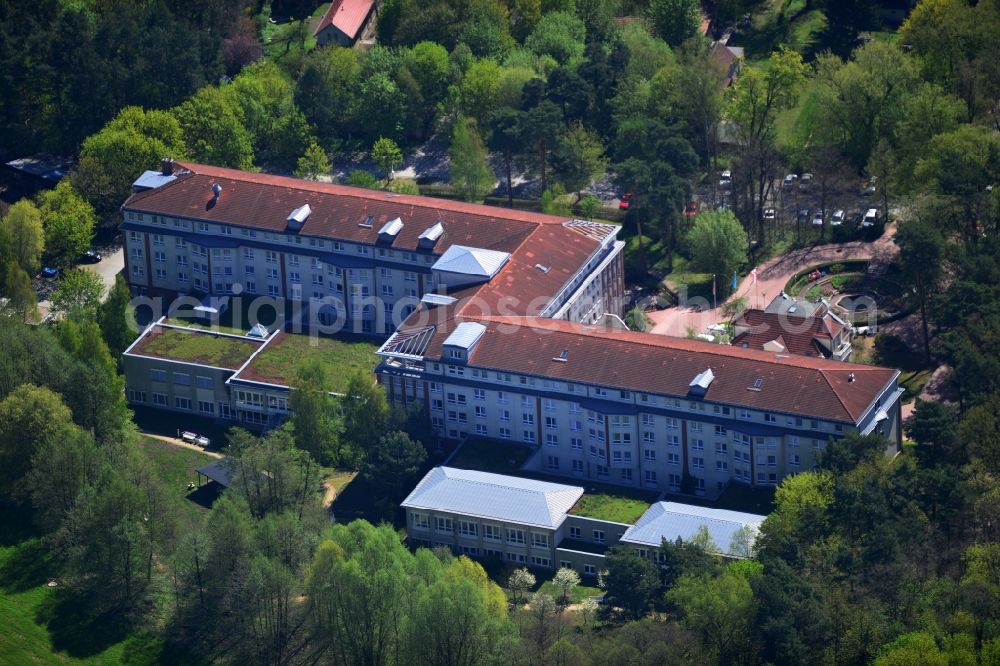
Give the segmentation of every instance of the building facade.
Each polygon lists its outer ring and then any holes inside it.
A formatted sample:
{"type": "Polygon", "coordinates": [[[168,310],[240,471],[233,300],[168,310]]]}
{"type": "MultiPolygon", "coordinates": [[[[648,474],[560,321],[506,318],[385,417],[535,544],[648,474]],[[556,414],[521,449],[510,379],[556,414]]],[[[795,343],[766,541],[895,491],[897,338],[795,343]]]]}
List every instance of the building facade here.
{"type": "Polygon", "coordinates": [[[361,189],[165,160],[161,171],[144,173],[134,184],[135,194],[122,206],[126,272],[132,292],[173,298],[179,295],[218,296],[239,294],[307,303],[321,325],[375,335],[387,335],[412,313],[425,295],[486,283],[511,264],[519,264],[546,245],[559,245],[560,265],[551,267],[538,260],[532,270],[545,273],[544,290],[554,296],[533,306],[546,315],[594,322],[606,313],[621,314],[624,289],[620,241],[616,240],[617,227],[530,213],[361,189]]]}
{"type": "Polygon", "coordinates": [[[750,555],[763,516],[667,502],[654,502],[634,525],[609,521],[572,513],[584,492],[584,488],[532,479],[445,467],[436,467],[426,474],[400,506],[405,509],[408,541],[411,547],[445,547],[469,557],[496,558],[514,564],[540,568],[569,567],[585,576],[594,577],[604,569],[604,553],[610,547],[621,544],[636,548],[643,557],[657,560],[661,539],[690,541],[703,529],[709,534],[716,552],[724,557],[738,558],[750,555]]]}

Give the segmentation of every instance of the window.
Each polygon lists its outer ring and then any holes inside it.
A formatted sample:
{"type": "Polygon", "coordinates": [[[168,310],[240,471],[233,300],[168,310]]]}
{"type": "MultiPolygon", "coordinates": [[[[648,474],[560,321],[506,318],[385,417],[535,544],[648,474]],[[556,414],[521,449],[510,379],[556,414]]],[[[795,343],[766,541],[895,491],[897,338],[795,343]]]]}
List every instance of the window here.
{"type": "Polygon", "coordinates": [[[499,437],[502,439],[511,439],[511,433],[510,428],[501,426],[499,429],[499,437]]]}
{"type": "Polygon", "coordinates": [[[177,396],[175,399],[175,405],[178,409],[191,410],[191,402],[190,398],[183,397],[177,396]]]}
{"type": "Polygon", "coordinates": [[[814,429],[819,429],[819,423],[815,420],[811,420],[810,423],[810,428],[816,430],[814,429]]]}
{"type": "Polygon", "coordinates": [[[599,530],[595,529],[593,532],[593,541],[596,543],[605,543],[606,537],[605,539],[605,534],[604,530],[599,530]]]}
{"type": "Polygon", "coordinates": [[[597,477],[607,477],[609,473],[608,471],[608,467],[604,465],[598,464],[597,467],[597,477]]]}
{"type": "Polygon", "coordinates": [[[196,384],[198,388],[203,389],[214,389],[214,382],[211,377],[201,376],[196,377],[196,384]]]}
{"type": "Polygon", "coordinates": [[[499,525],[485,524],[482,527],[483,539],[486,540],[499,542],[501,539],[501,529],[499,525]]]}
{"type": "Polygon", "coordinates": [[[129,401],[134,402],[146,402],[145,392],[132,390],[128,390],[128,397],[129,401]]]}
{"type": "Polygon", "coordinates": [[[555,417],[551,417],[547,416],[545,419],[545,427],[548,429],[557,429],[557,420],[555,417]]]}
{"type": "Polygon", "coordinates": [[[213,402],[205,401],[198,401],[199,411],[206,414],[214,414],[214,408],[215,406],[213,402]]]}
{"type": "Polygon", "coordinates": [[[551,567],[551,561],[547,558],[540,557],[536,556],[532,556],[531,559],[532,564],[536,566],[551,567]]]}
{"type": "Polygon", "coordinates": [[[467,521],[458,521],[458,531],[460,535],[474,537],[478,535],[478,527],[476,523],[467,521]]]}
{"type": "Polygon", "coordinates": [[[482,419],[486,419],[486,410],[485,406],[481,405],[475,405],[475,414],[476,418],[482,419]]]}
{"type": "Polygon", "coordinates": [[[724,442],[719,442],[721,443],[716,443],[716,455],[723,455],[727,454],[728,449],[728,445],[724,442]]]}
{"type": "Polygon", "coordinates": [[[579,460],[572,460],[572,470],[574,473],[578,473],[582,474],[584,471],[584,466],[583,461],[579,460]]]}
{"type": "Polygon", "coordinates": [[[158,382],[167,382],[167,374],[165,370],[159,369],[151,369],[150,372],[151,381],[158,382]]]}
{"type": "Polygon", "coordinates": [[[776,418],[774,414],[769,413],[765,413],[764,418],[765,422],[771,423],[775,423],[777,419],[776,418]]]}
{"type": "Polygon", "coordinates": [[[625,468],[620,470],[621,479],[627,482],[631,482],[633,478],[633,470],[630,468],[625,468]]]}
{"type": "Polygon", "coordinates": [[[698,469],[704,469],[704,457],[692,457],[692,464],[693,468],[698,469]]]}
{"type": "Polygon", "coordinates": [[[583,442],[582,438],[578,437],[571,437],[571,449],[578,450],[582,450],[583,442]]]}
{"type": "Polygon", "coordinates": [[[558,445],[558,435],[551,433],[546,433],[545,440],[546,446],[557,447],[558,445]]]}
{"type": "Polygon", "coordinates": [[[536,547],[545,548],[549,547],[549,539],[547,534],[541,533],[532,533],[532,546],[536,547]]]}
{"type": "Polygon", "coordinates": [[[152,393],[152,401],[154,405],[159,406],[166,407],[168,404],[167,395],[162,393],[152,393]]]}
{"type": "Polygon", "coordinates": [[[505,409],[504,410],[500,410],[499,415],[499,420],[504,421],[509,421],[510,419],[510,411],[505,409]]]}
{"type": "Polygon", "coordinates": [[[789,458],[789,464],[794,467],[800,466],[800,454],[791,454],[789,458]]]}
{"type": "Polygon", "coordinates": [[[741,409],[739,411],[739,418],[744,419],[751,419],[752,417],[751,413],[749,410],[741,409]]]}
{"type": "Polygon", "coordinates": [[[507,528],[506,532],[507,534],[507,541],[508,543],[524,545],[525,543],[525,538],[524,531],[520,529],[507,528]]]}
{"type": "Polygon", "coordinates": [[[173,382],[178,385],[186,386],[190,386],[190,374],[174,372],[173,375],[173,382]]]}
{"type": "Polygon", "coordinates": [[[523,413],[522,416],[522,424],[527,425],[534,425],[535,421],[534,414],[530,413],[523,413]]]}
{"type": "Polygon", "coordinates": [[[486,394],[484,389],[480,389],[476,388],[478,389],[474,389],[474,400],[486,400],[486,394]]]}
{"type": "Polygon", "coordinates": [[[716,425],[715,428],[715,435],[717,436],[721,436],[723,437],[727,435],[727,430],[724,426],[720,426],[716,425]]]}
{"type": "Polygon", "coordinates": [[[536,433],[532,430],[524,430],[522,440],[527,443],[535,443],[536,439],[536,433]]]}
{"type": "Polygon", "coordinates": [[[656,458],[656,454],[655,450],[648,449],[644,449],[644,460],[648,462],[655,462],[656,458]]]}
{"type": "Polygon", "coordinates": [[[704,440],[700,439],[693,439],[691,445],[692,450],[699,451],[704,450],[704,440]]]}
{"type": "Polygon", "coordinates": [[[559,460],[558,456],[547,456],[547,468],[550,470],[559,470],[559,460]]]}
{"type": "Polygon", "coordinates": [[[677,453],[671,453],[673,452],[667,454],[667,460],[668,464],[675,465],[680,465],[680,455],[677,453]]]}
{"type": "Polygon", "coordinates": [[[584,574],[590,576],[596,576],[596,566],[589,564],[584,564],[583,568],[584,570],[584,574]]]}

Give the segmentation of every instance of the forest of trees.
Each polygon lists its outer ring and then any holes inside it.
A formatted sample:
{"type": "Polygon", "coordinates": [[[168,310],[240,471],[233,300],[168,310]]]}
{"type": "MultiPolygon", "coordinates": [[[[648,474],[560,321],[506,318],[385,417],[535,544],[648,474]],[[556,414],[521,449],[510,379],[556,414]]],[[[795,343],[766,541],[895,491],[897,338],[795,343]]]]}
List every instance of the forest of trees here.
{"type": "MultiPolygon", "coordinates": [[[[728,91],[684,0],[384,1],[376,46],[363,50],[326,47],[259,61],[262,8],[242,1],[105,3],[14,0],[0,5],[0,136],[6,150],[76,155],[77,167],[64,185],[11,207],[0,222],[0,286],[5,297],[0,333],[0,508],[29,515],[44,557],[61,579],[60,599],[76,599],[95,623],[110,618],[157,634],[181,659],[269,663],[822,664],[998,664],[1000,660],[1000,192],[999,0],[922,0],[893,38],[858,42],[858,32],[873,27],[872,2],[806,2],[826,10],[828,50],[809,56],[784,47],[745,67],[728,91]],[[761,213],[785,169],[812,170],[818,179],[872,177],[880,208],[902,210],[896,237],[908,300],[921,326],[919,354],[927,367],[947,366],[951,403],[918,402],[902,454],[886,459],[880,438],[852,436],[826,445],[819,469],[785,479],[749,560],[722,563],[704,540],[662,544],[662,567],[627,550],[611,549],[603,581],[610,604],[565,610],[551,595],[527,595],[527,573],[489,577],[480,565],[444,552],[407,549],[391,525],[397,504],[428,464],[428,437],[419,414],[390,412],[379,389],[359,375],[339,403],[328,395],[329,368],[301,367],[291,392],[296,419],[266,436],[230,433],[235,484],[194,523],[166,511],[162,485],[139,454],[117,359],[130,341],[127,287],[119,282],[104,303],[85,278],[70,273],[54,303],[63,316],[57,324],[27,327],[36,299],[30,280],[43,261],[68,266],[98,230],[112,231],[133,178],[165,156],[319,177],[336,151],[372,151],[387,183],[405,152],[442,130],[451,142],[454,194],[478,201],[493,187],[485,152],[499,157],[502,193],[514,165],[534,174],[546,210],[608,172],[630,199],[623,235],[639,239],[629,258],[630,277],[646,278],[644,240],[714,273],[743,270],[751,244],[762,254],[777,234],[761,213]],[[358,470],[386,524],[331,524],[320,503],[320,464],[358,470]],[[733,212],[683,217],[693,186],[720,164],[733,167],[733,212]],[[801,107],[791,139],[779,141],[781,114],[801,107]],[[734,143],[721,145],[716,129],[725,120],[734,143]]],[[[734,20],[760,4],[731,0],[711,4],[715,15],[734,20]]],[[[351,183],[381,187],[373,174],[359,174],[351,183]]]]}

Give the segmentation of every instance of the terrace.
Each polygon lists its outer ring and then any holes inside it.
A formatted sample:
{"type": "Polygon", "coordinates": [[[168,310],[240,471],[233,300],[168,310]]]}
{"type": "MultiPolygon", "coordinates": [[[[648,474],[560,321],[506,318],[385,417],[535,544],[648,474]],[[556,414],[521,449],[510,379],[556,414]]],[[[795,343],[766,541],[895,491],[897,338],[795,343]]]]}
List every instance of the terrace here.
{"type": "Polygon", "coordinates": [[[195,329],[170,326],[156,325],[130,350],[132,354],[215,367],[235,370],[242,366],[263,343],[261,340],[195,329]]]}
{"type": "Polygon", "coordinates": [[[374,353],[379,346],[366,338],[345,336],[334,338],[278,333],[239,375],[240,379],[284,386],[289,386],[294,383],[297,371],[302,365],[315,362],[330,370],[331,390],[338,393],[346,391],[350,379],[358,370],[369,375],[379,360],[374,353]]]}

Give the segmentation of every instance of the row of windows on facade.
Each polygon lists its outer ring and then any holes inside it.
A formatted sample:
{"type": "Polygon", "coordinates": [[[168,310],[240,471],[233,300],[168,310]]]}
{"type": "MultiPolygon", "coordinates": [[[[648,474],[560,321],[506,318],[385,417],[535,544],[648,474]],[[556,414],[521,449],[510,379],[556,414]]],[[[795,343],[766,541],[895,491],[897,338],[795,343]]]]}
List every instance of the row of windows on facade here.
{"type": "MultiPolygon", "coordinates": [[[[529,564],[539,567],[551,568],[551,560],[546,557],[536,555],[528,556],[524,553],[514,552],[504,552],[488,548],[480,549],[474,546],[462,545],[456,546],[450,543],[425,539],[413,538],[409,542],[415,547],[442,548],[450,549],[459,554],[474,557],[484,556],[488,558],[505,559],[509,562],[516,564],[529,564]]],[[[584,573],[588,575],[596,575],[596,568],[592,565],[584,565],[584,573]]],[[[572,563],[564,561],[560,565],[572,568],[572,563]]]]}
{"type": "MultiPolygon", "coordinates": [[[[491,379],[501,383],[512,384],[515,376],[521,385],[536,386],[535,377],[470,368],[472,378],[491,379]]],[[[586,395],[587,390],[584,386],[544,379],[541,387],[547,390],[564,391],[571,394],[578,393],[586,395]]],[[[630,391],[613,391],[599,387],[591,387],[591,395],[596,397],[613,398],[612,393],[617,393],[618,400],[631,401],[634,394],[630,391]]],[[[818,430],[822,428],[821,421],[800,417],[786,416],[786,425],[806,428],[806,420],[810,429],[818,430]]],[[[612,415],[609,422],[613,426],[630,427],[632,418],[626,415],[612,415]]],[[[740,408],[735,410],[737,418],[752,421],[758,414],[750,410],[740,408]]],[[[729,417],[734,411],[729,406],[712,405],[712,413],[729,417]]],[[[543,402],[545,411],[555,411],[561,401],[545,398],[543,402]]],[[[687,406],[690,411],[707,411],[706,403],[689,401],[687,406]]],[[[460,366],[446,365],[448,374],[464,376],[466,368],[460,366]]],[[[601,414],[588,411],[588,420],[604,425],[606,417],[601,414]]],[[[778,423],[777,415],[764,411],[759,417],[766,423],[778,423]]],[[[657,397],[644,393],[638,393],[640,403],[655,404],[657,397]]],[[[449,400],[454,397],[454,404],[466,404],[467,396],[448,392],[449,400]]],[[[536,400],[533,396],[521,395],[522,407],[533,407],[536,400]]],[[[441,393],[443,384],[431,380],[428,384],[430,393],[441,393]]],[[[496,391],[496,402],[503,404],[509,402],[509,395],[503,391],[496,391]]],[[[485,401],[487,397],[486,389],[474,389],[473,399],[485,401]]],[[[655,415],[642,414],[643,425],[652,425],[655,415]]],[[[579,404],[569,402],[569,413],[580,413],[579,404]]],[[[666,417],[668,427],[677,427],[678,419],[666,417]]],[[[672,406],[680,409],[682,400],[672,398],[672,406]]],[[[840,424],[834,424],[834,432],[842,432],[844,427],[840,424]]],[[[671,398],[662,398],[670,407],[671,398]]],[[[439,370],[439,364],[434,363],[433,370],[439,370]]],[[[700,423],[692,423],[692,426],[702,427],[700,423]]]]}
{"type": "MultiPolygon", "coordinates": [[[[321,249],[330,249],[336,252],[352,252],[363,255],[368,255],[375,249],[380,257],[395,258],[416,263],[432,264],[438,258],[432,255],[420,255],[414,252],[384,248],[375,248],[369,245],[357,244],[346,244],[340,241],[328,241],[321,238],[307,237],[304,242],[302,236],[262,232],[260,236],[263,240],[279,242],[283,239],[286,244],[303,245],[321,249]]],[[[226,236],[234,235],[233,227],[227,226],[216,226],[205,223],[197,223],[193,226],[182,220],[173,220],[173,226],[181,229],[194,230],[200,233],[215,234],[226,236]]],[[[258,239],[258,232],[252,229],[240,228],[240,236],[250,239],[258,239]]],[[[144,234],[134,230],[129,232],[129,241],[142,243],[144,234]]],[[[143,215],[130,210],[127,218],[131,221],[145,221],[143,215]]],[[[164,234],[150,233],[153,244],[164,244],[164,234]]],[[[154,215],[150,221],[154,224],[167,225],[166,218],[154,215]]],[[[167,234],[174,238],[176,247],[186,247],[187,242],[182,238],[167,234]]]]}

